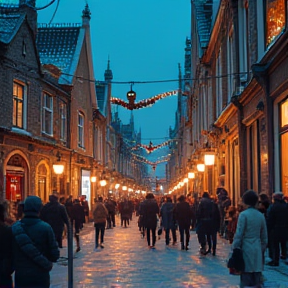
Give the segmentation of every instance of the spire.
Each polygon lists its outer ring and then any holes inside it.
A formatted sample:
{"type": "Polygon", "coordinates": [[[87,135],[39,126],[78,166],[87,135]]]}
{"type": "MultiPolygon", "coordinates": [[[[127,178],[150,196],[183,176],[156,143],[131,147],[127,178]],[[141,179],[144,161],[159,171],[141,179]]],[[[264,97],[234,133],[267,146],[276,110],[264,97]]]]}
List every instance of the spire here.
{"type": "Polygon", "coordinates": [[[107,70],[106,68],[104,75],[106,83],[107,82],[111,82],[111,81],[113,78],[112,70],[110,68],[110,60],[108,56],[107,70]]]}
{"type": "Polygon", "coordinates": [[[21,13],[26,14],[26,18],[30,26],[34,33],[34,37],[36,37],[37,25],[37,12],[35,6],[36,8],[36,0],[19,0],[19,9],[21,13]]]}
{"type": "Polygon", "coordinates": [[[82,24],[84,25],[88,25],[91,18],[91,13],[87,2],[84,9],[82,12],[82,24]]]}

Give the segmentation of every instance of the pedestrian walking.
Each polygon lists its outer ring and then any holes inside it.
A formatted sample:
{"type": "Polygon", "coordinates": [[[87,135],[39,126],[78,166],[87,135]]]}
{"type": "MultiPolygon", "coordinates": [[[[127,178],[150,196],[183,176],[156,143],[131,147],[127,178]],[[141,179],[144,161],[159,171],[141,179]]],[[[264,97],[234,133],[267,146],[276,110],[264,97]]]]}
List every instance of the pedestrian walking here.
{"type": "Polygon", "coordinates": [[[242,199],[247,209],[239,214],[236,231],[232,245],[232,249],[240,249],[242,250],[245,267],[240,276],[240,288],[249,287],[262,287],[263,255],[268,243],[266,223],[263,214],[256,209],[256,205],[258,202],[258,195],[252,190],[248,190],[243,194],[242,199]]]}
{"type": "Polygon", "coordinates": [[[98,201],[95,200],[97,199],[94,199],[95,203],[95,208],[93,212],[93,216],[95,231],[95,251],[98,251],[99,245],[99,234],[100,236],[100,247],[103,248],[104,248],[104,237],[106,221],[108,215],[108,211],[103,202],[103,198],[102,197],[98,197],[98,201]]]}
{"type": "Polygon", "coordinates": [[[59,248],[63,248],[62,241],[63,237],[64,225],[66,225],[68,229],[70,223],[67,212],[65,206],[59,203],[58,200],[58,195],[54,193],[54,194],[50,195],[49,198],[49,202],[43,206],[43,207],[40,212],[40,218],[44,221],[51,225],[52,228],[54,232],[57,243],[59,248]]]}
{"type": "Polygon", "coordinates": [[[154,197],[153,193],[149,193],[146,195],[146,199],[143,203],[143,224],[146,229],[146,235],[147,243],[149,248],[155,249],[156,237],[156,233],[157,223],[159,212],[159,207],[154,197]],[[151,233],[152,235],[152,246],[151,243],[151,233]]]}
{"type": "Polygon", "coordinates": [[[76,247],[77,245],[76,252],[78,252],[81,250],[80,243],[80,231],[83,226],[83,223],[85,223],[85,213],[84,208],[81,204],[79,199],[75,199],[74,202],[71,212],[71,221],[73,226],[74,224],[74,235],[76,242],[76,247]]]}
{"type": "Polygon", "coordinates": [[[87,196],[86,195],[82,195],[81,198],[81,204],[84,209],[85,217],[85,222],[83,223],[89,223],[89,204],[87,200],[87,196]]]}
{"type": "Polygon", "coordinates": [[[11,227],[5,224],[5,206],[2,204],[0,204],[0,288],[12,288],[13,286],[12,275],[13,271],[12,264],[12,232],[11,227]]]}
{"type": "Polygon", "coordinates": [[[220,226],[220,212],[218,206],[218,205],[211,197],[212,207],[212,219],[211,228],[212,229],[208,230],[207,239],[208,250],[205,253],[205,255],[211,253],[211,247],[212,249],[212,255],[214,256],[216,255],[217,243],[217,234],[219,230],[220,226]],[[209,233],[210,231],[210,235],[209,233]]]}
{"type": "Polygon", "coordinates": [[[39,217],[40,210],[42,206],[42,202],[40,198],[36,196],[28,196],[24,202],[24,216],[21,220],[16,222],[12,225],[13,239],[12,243],[13,253],[13,262],[15,270],[15,287],[28,288],[46,288],[50,287],[50,272],[53,266],[52,262],[56,262],[60,255],[58,247],[52,227],[47,223],[41,220],[39,217]]]}
{"type": "Polygon", "coordinates": [[[165,242],[167,246],[169,245],[170,241],[170,230],[171,232],[173,241],[173,245],[175,245],[177,241],[176,232],[176,221],[174,218],[174,205],[172,202],[172,201],[171,197],[167,197],[166,200],[167,201],[163,203],[160,209],[160,214],[162,225],[165,231],[165,242]]]}
{"type": "Polygon", "coordinates": [[[288,240],[288,204],[284,201],[282,192],[277,192],[273,194],[273,202],[268,209],[267,214],[267,220],[268,234],[271,235],[272,255],[272,260],[266,264],[272,266],[279,266],[279,260],[280,258],[284,260],[287,258],[287,249],[286,244],[288,240]],[[281,246],[281,251],[280,249],[281,246]]]}
{"type": "Polygon", "coordinates": [[[174,213],[174,217],[178,223],[179,229],[181,246],[181,250],[189,250],[190,231],[190,227],[192,218],[192,212],[191,208],[184,195],[182,195],[178,198],[178,202],[175,207],[174,213]],[[185,238],[184,236],[185,233],[185,238]]]}
{"type": "Polygon", "coordinates": [[[124,199],[120,204],[121,223],[121,226],[125,225],[124,226],[126,229],[129,224],[129,221],[131,217],[131,206],[130,206],[128,201],[125,197],[124,199]]]}

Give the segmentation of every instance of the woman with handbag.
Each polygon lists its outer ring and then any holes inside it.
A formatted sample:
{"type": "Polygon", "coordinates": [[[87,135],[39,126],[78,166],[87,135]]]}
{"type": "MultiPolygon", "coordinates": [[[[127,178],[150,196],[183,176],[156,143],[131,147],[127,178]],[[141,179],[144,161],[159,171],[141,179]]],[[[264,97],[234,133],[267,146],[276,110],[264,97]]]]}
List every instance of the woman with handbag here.
{"type": "Polygon", "coordinates": [[[242,195],[242,200],[247,209],[240,213],[237,224],[236,232],[234,238],[232,245],[233,252],[236,249],[241,249],[242,251],[244,262],[244,268],[241,272],[240,277],[240,288],[246,288],[250,287],[259,288],[263,287],[262,284],[263,258],[265,248],[266,249],[268,240],[267,235],[267,231],[265,219],[262,213],[258,211],[255,207],[258,202],[258,195],[252,190],[248,190],[242,195]]]}

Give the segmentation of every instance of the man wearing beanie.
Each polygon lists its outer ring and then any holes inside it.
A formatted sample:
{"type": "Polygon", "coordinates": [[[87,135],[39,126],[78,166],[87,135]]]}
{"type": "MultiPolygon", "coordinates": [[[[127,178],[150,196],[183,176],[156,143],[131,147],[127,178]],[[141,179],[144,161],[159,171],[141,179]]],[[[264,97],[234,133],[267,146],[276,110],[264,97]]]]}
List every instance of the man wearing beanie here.
{"type": "Polygon", "coordinates": [[[50,225],[39,218],[39,213],[42,206],[42,202],[40,198],[36,196],[28,196],[24,202],[24,216],[21,220],[14,223],[12,227],[13,237],[13,253],[14,251],[13,259],[15,271],[15,287],[28,288],[46,288],[50,287],[50,275],[49,273],[53,267],[52,262],[56,262],[59,257],[59,252],[57,242],[56,242],[54,233],[50,225]]]}

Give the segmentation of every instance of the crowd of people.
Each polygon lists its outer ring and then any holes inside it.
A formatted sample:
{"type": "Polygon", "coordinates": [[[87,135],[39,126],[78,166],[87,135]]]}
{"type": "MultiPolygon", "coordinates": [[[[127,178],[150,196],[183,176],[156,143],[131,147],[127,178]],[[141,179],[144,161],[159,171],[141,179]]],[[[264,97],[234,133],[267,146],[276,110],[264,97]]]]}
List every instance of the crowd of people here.
{"type": "Polygon", "coordinates": [[[203,193],[199,199],[196,194],[187,196],[182,195],[177,198],[165,197],[157,197],[152,193],[148,193],[144,199],[133,199],[125,198],[116,200],[111,197],[105,198],[101,197],[95,198],[91,210],[85,196],[81,196],[75,199],[71,196],[66,198],[54,193],[49,196],[49,202],[44,205],[38,196],[28,196],[23,203],[18,203],[15,219],[9,217],[9,206],[7,202],[0,204],[0,288],[6,288],[19,287],[23,288],[50,287],[49,271],[60,256],[59,249],[63,247],[63,237],[67,236],[67,231],[72,224],[76,246],[76,252],[81,251],[80,240],[80,231],[89,221],[93,221],[95,230],[95,246],[94,251],[99,251],[104,248],[104,237],[106,229],[113,229],[116,225],[115,216],[119,214],[121,227],[127,228],[134,216],[138,217],[138,226],[142,236],[147,242],[149,249],[156,249],[157,235],[165,234],[165,247],[176,246],[179,233],[180,250],[189,251],[190,234],[191,230],[196,232],[199,244],[199,253],[203,256],[210,254],[214,256],[217,254],[217,239],[221,237],[231,244],[231,250],[242,250],[245,265],[241,271],[236,271],[231,268],[229,272],[240,274],[240,287],[252,286],[261,287],[263,280],[262,270],[264,264],[272,266],[279,266],[280,261],[287,259],[288,229],[288,207],[287,200],[281,192],[273,193],[271,201],[269,197],[263,193],[259,195],[250,189],[242,195],[242,202],[234,207],[227,191],[222,187],[217,189],[214,197],[207,192],[203,193]],[[264,251],[268,251],[270,262],[264,263],[264,251]],[[12,277],[13,272],[15,275],[13,284],[12,277]]]}

